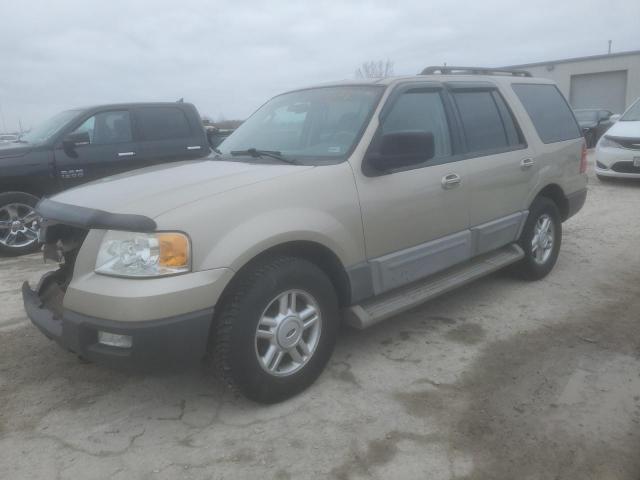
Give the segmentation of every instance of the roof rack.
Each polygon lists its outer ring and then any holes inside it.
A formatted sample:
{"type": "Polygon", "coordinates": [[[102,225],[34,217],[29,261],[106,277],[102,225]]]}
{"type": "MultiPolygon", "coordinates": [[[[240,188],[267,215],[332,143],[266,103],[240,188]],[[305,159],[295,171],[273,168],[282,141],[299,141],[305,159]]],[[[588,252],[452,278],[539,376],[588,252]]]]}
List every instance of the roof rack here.
{"type": "Polygon", "coordinates": [[[508,75],[526,77],[532,77],[531,73],[525,70],[521,70],[504,68],[469,67],[451,66],[429,66],[422,70],[421,75],[443,74],[441,75],[454,74],[487,75],[508,75]]]}

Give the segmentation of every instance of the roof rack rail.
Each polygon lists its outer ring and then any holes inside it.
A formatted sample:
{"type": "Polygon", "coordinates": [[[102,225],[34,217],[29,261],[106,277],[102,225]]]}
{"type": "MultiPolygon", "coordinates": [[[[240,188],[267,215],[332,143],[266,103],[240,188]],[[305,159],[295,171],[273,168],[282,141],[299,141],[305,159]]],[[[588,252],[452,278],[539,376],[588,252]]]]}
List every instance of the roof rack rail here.
{"type": "Polygon", "coordinates": [[[422,70],[421,75],[443,74],[441,75],[454,74],[487,75],[508,75],[526,77],[532,77],[531,73],[525,70],[521,70],[504,68],[469,67],[451,66],[429,66],[422,70]]]}

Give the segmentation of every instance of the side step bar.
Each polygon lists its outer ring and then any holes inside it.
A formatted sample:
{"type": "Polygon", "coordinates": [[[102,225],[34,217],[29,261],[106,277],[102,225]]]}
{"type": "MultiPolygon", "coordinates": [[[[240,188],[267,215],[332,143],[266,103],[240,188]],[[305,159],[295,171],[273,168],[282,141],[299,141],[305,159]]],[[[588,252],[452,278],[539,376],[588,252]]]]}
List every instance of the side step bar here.
{"type": "Polygon", "coordinates": [[[480,256],[465,263],[451,268],[428,278],[377,296],[346,309],[346,320],[349,325],[358,329],[364,329],[390,317],[407,310],[456,288],[516,262],[524,257],[524,252],[518,245],[512,244],[493,252],[480,256]]]}

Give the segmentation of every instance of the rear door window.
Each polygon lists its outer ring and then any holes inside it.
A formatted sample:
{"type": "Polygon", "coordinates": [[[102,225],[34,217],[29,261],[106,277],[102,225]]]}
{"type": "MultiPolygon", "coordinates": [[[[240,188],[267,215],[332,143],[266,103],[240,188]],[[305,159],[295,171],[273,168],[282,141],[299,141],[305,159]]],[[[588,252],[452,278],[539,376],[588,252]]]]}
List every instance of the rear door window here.
{"type": "Polygon", "coordinates": [[[498,107],[490,89],[482,91],[454,91],[453,95],[460,117],[468,151],[473,152],[479,152],[504,149],[510,146],[509,137],[498,107]]]}
{"type": "Polygon", "coordinates": [[[539,136],[543,143],[551,143],[580,138],[581,134],[579,127],[567,102],[555,85],[549,84],[513,84],[512,87],[531,119],[539,136]]]}
{"type": "Polygon", "coordinates": [[[191,132],[187,117],[181,109],[173,107],[140,107],[137,111],[137,118],[140,132],[144,140],[162,140],[191,137],[191,132]]]}

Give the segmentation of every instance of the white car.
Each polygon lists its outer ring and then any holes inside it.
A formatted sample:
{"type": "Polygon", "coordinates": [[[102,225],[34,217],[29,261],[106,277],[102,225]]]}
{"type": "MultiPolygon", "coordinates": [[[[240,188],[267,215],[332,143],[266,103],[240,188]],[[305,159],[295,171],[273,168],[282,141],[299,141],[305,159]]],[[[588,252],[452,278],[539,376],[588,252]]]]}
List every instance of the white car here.
{"type": "Polygon", "coordinates": [[[623,178],[635,178],[640,179],[640,97],[628,108],[620,118],[606,133],[598,142],[596,148],[596,175],[600,178],[614,177],[623,178]]]}

